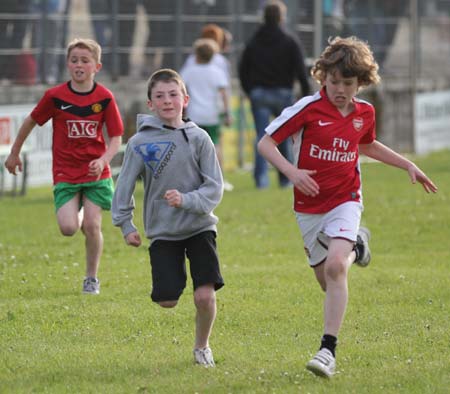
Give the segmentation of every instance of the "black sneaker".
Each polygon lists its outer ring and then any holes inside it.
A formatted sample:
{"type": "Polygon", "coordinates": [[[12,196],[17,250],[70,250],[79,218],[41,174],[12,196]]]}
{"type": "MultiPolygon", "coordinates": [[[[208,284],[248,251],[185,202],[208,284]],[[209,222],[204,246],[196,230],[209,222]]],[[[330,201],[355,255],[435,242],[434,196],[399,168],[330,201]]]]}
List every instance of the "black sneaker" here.
{"type": "Polygon", "coordinates": [[[364,227],[360,227],[358,231],[357,240],[354,248],[356,256],[354,263],[362,267],[366,267],[370,263],[371,259],[371,254],[368,243],[370,239],[371,235],[369,230],[364,227]]]}

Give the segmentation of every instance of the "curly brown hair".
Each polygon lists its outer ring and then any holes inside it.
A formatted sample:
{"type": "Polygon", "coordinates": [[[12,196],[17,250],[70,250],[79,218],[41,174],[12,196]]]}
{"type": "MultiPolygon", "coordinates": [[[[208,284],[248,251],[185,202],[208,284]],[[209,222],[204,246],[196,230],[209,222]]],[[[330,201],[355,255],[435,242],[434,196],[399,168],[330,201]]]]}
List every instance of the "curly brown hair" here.
{"type": "Polygon", "coordinates": [[[321,84],[325,81],[327,74],[333,74],[338,71],[344,78],[348,78],[357,77],[359,86],[367,86],[378,83],[380,79],[378,72],[378,65],[375,60],[372,51],[367,43],[354,36],[343,38],[338,36],[333,39],[330,38],[328,45],[317,60],[311,70],[311,74],[314,79],[321,84]]]}

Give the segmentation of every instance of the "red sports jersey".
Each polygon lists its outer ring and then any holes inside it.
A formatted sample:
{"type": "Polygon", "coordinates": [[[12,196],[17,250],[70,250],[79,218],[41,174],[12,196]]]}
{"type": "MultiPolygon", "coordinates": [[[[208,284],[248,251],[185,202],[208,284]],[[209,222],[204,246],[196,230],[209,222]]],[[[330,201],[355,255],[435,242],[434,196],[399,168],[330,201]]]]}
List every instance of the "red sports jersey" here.
{"type": "Polygon", "coordinates": [[[334,105],[328,100],[324,87],[320,92],[303,98],[287,109],[266,128],[266,132],[278,143],[292,136],[294,143],[294,157],[297,161],[296,164],[299,169],[318,170],[313,177],[321,189],[316,197],[306,196],[294,187],[294,210],[303,213],[324,213],[347,201],[360,201],[362,197],[361,192],[361,181],[359,163],[358,144],[371,144],[375,138],[375,112],[372,105],[359,99],[354,98],[355,111],[344,117],[334,105]]]}
{"type": "MultiPolygon", "coordinates": [[[[123,123],[115,100],[111,92],[100,84],[96,83],[91,91],[86,93],[80,93],[71,89],[70,81],[47,90],[45,94],[31,113],[31,117],[41,126],[52,118],[53,136],[52,152],[53,156],[53,180],[54,184],[61,182],[80,183],[95,181],[94,177],[88,175],[88,166],[91,161],[102,156],[106,150],[106,145],[103,134],[103,127],[105,123],[109,137],[119,136],[123,135],[123,123]]],[[[110,167],[106,165],[100,179],[111,177],[110,167]]]]}

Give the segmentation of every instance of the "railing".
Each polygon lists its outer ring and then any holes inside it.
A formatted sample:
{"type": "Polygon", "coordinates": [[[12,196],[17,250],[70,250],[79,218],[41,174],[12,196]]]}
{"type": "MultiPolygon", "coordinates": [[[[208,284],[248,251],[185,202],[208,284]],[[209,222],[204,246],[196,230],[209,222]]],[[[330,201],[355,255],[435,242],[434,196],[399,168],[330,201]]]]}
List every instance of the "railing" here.
{"type": "MultiPolygon", "coordinates": [[[[162,65],[178,69],[191,49],[191,45],[205,23],[216,23],[228,29],[235,39],[228,55],[235,69],[241,50],[260,22],[262,1],[256,0],[205,1],[197,0],[119,0],[66,0],[54,1],[44,0],[37,2],[23,0],[14,2],[0,2],[0,80],[16,83],[54,83],[64,79],[65,49],[68,40],[76,36],[89,36],[97,39],[103,47],[105,70],[112,80],[124,77],[141,77],[142,72],[162,65]],[[15,2],[17,9],[10,10],[15,2]]],[[[389,57],[400,34],[408,37],[402,43],[402,50],[408,52],[402,58],[405,62],[396,62],[383,66],[383,72],[406,77],[410,75],[410,52],[416,53],[419,74],[436,75],[439,63],[430,68],[428,58],[450,52],[450,0],[429,1],[409,0],[330,0],[336,6],[330,11],[324,4],[331,2],[323,0],[285,0],[288,7],[288,27],[297,34],[303,44],[307,57],[313,59],[321,52],[329,35],[357,35],[369,42],[381,64],[389,57]],[[436,31],[437,40],[427,39],[430,31],[436,31]],[[410,40],[415,31],[419,39],[415,42],[410,40]],[[342,4],[342,9],[337,13],[336,4],[342,4]]],[[[448,64],[443,64],[442,70],[449,69],[448,64]]]]}

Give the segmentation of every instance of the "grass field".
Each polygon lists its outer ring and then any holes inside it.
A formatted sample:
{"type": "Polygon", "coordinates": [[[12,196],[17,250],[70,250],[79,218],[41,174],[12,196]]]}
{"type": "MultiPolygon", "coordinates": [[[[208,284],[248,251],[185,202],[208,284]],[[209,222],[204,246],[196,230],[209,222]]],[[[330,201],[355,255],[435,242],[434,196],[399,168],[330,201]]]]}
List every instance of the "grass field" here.
{"type": "MultiPolygon", "coordinates": [[[[360,393],[450,393],[450,277],[450,150],[415,159],[440,188],[436,195],[427,195],[419,185],[411,186],[405,172],[377,163],[363,164],[365,199],[364,224],[372,230],[372,263],[367,269],[353,267],[350,273],[350,300],[337,351],[337,375],[330,381],[317,378],[305,370],[305,364],[316,351],[322,332],[322,294],[306,261],[301,240],[291,208],[291,191],[278,189],[275,184],[267,191],[255,191],[249,173],[237,172],[226,174],[236,189],[226,195],[216,212],[220,218],[218,244],[226,286],[218,292],[218,314],[211,342],[217,365],[215,369],[196,368],[192,361],[194,307],[190,280],[177,308],[165,311],[150,301],[150,270],[146,245],[136,249],[125,246],[118,228],[112,227],[109,212],[104,215],[105,250],[100,271],[102,288],[100,296],[84,296],[80,292],[85,267],[83,237],[66,238],[59,235],[54,216],[51,188],[31,189],[24,198],[0,197],[0,393],[360,393]]],[[[141,202],[135,218],[141,229],[141,202]]],[[[141,201],[142,191],[139,187],[136,200],[141,201]]]]}

